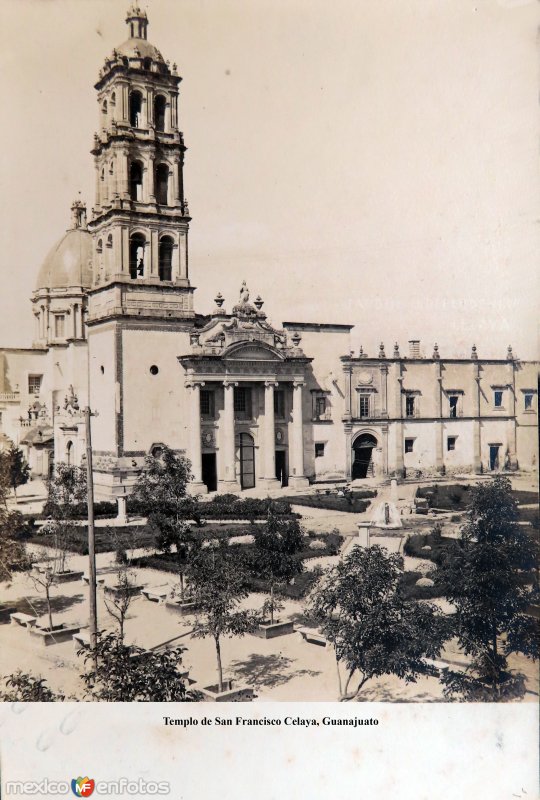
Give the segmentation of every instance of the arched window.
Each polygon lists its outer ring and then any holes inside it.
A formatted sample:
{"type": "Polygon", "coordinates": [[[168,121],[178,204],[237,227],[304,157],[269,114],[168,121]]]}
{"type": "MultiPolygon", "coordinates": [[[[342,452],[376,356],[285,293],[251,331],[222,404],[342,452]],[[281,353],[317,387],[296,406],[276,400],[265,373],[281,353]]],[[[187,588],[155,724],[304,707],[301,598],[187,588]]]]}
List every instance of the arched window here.
{"type": "Polygon", "coordinates": [[[172,256],[174,243],[172,237],[168,236],[164,236],[160,239],[159,246],[159,278],[163,281],[168,281],[172,280],[172,256]]]}
{"type": "Polygon", "coordinates": [[[162,95],[157,95],[154,100],[154,119],[155,127],[156,131],[160,132],[164,132],[165,128],[165,120],[166,98],[162,95]]]}
{"type": "Polygon", "coordinates": [[[67,442],[66,447],[66,462],[69,467],[72,463],[73,449],[73,443],[71,440],[67,442]]]}
{"type": "Polygon", "coordinates": [[[138,91],[131,91],[129,98],[129,117],[131,126],[136,128],[140,127],[141,122],[142,100],[142,94],[138,91]]]}
{"type": "Polygon", "coordinates": [[[112,106],[116,104],[116,97],[115,92],[112,92],[110,100],[112,106]]]}
{"type": "Polygon", "coordinates": [[[106,99],[103,101],[102,108],[103,113],[106,117],[107,113],[107,101],[106,99]]]}
{"type": "Polygon", "coordinates": [[[97,243],[97,252],[100,253],[102,252],[102,239],[99,239],[97,243]]]}
{"type": "Polygon", "coordinates": [[[143,171],[142,164],[137,161],[133,161],[130,166],[130,200],[142,202],[142,175],[143,171]]]}
{"type": "Polygon", "coordinates": [[[133,279],[144,277],[144,262],[145,238],[143,234],[139,233],[134,233],[130,239],[129,260],[130,278],[133,279]]]}
{"type": "Polygon", "coordinates": [[[159,164],[156,169],[155,180],[155,186],[156,202],[161,205],[167,205],[168,199],[168,189],[169,169],[167,164],[159,164]]]}
{"type": "Polygon", "coordinates": [[[112,233],[109,233],[107,239],[107,247],[110,248],[113,246],[113,238],[112,233]]]}

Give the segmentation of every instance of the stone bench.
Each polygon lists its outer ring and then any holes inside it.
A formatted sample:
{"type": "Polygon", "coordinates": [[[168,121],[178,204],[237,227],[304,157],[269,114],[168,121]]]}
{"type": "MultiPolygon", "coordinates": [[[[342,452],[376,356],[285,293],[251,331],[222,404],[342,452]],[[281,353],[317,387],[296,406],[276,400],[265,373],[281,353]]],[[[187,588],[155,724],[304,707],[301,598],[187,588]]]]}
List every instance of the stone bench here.
{"type": "Polygon", "coordinates": [[[326,639],[321,633],[314,629],[303,627],[297,629],[297,632],[304,641],[321,646],[325,648],[329,646],[329,643],[326,639]]]}
{"type": "Polygon", "coordinates": [[[90,632],[86,630],[82,630],[72,635],[73,642],[76,650],[83,648],[88,649],[90,646],[90,632]]]}
{"type": "MultiPolygon", "coordinates": [[[[90,579],[89,575],[85,573],[86,574],[83,574],[81,578],[82,582],[88,585],[90,581],[90,579]]],[[[105,581],[105,578],[96,576],[96,584],[101,585],[103,585],[105,581]]]]}
{"type": "Polygon", "coordinates": [[[22,627],[30,628],[35,626],[37,622],[37,617],[19,612],[10,614],[11,624],[16,624],[22,627]]]}
{"type": "Polygon", "coordinates": [[[142,590],[142,594],[146,600],[160,604],[163,604],[169,595],[170,591],[170,587],[149,587],[142,590]]]}

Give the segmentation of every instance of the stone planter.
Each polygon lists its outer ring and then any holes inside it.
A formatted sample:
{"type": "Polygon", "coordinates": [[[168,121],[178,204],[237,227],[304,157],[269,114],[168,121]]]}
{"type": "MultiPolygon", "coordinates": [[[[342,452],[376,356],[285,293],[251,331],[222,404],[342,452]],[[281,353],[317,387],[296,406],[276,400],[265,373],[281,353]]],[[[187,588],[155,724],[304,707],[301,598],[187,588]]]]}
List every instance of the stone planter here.
{"type": "Polygon", "coordinates": [[[128,587],[115,585],[110,586],[104,586],[104,592],[113,596],[116,598],[124,596],[126,592],[131,596],[135,596],[139,594],[144,587],[141,585],[133,585],[128,587]]]}
{"type": "Polygon", "coordinates": [[[177,615],[187,615],[195,613],[197,606],[195,602],[187,600],[182,601],[169,599],[165,601],[165,606],[169,613],[177,615]]]}
{"type": "Polygon", "coordinates": [[[72,639],[73,635],[79,632],[82,627],[78,625],[68,626],[63,624],[59,625],[55,625],[52,629],[48,628],[35,626],[28,629],[31,636],[36,637],[36,640],[43,646],[47,646],[64,642],[72,639]]]}
{"type": "Polygon", "coordinates": [[[294,632],[294,624],[290,621],[279,621],[279,620],[273,623],[266,621],[259,623],[258,628],[253,632],[255,636],[266,639],[271,639],[280,636],[290,634],[294,632]]]}
{"type": "Polygon", "coordinates": [[[81,571],[67,571],[60,573],[56,573],[56,581],[59,583],[65,583],[77,580],[81,580],[83,573],[82,569],[81,571]]]}
{"type": "Polygon", "coordinates": [[[0,624],[5,624],[11,622],[11,614],[16,612],[16,607],[14,606],[0,605],[0,624]]]}
{"type": "Polygon", "coordinates": [[[223,691],[219,693],[218,684],[211,685],[199,689],[205,701],[216,702],[248,702],[253,700],[254,694],[253,689],[247,686],[240,684],[233,684],[233,680],[223,681],[223,691]]]}

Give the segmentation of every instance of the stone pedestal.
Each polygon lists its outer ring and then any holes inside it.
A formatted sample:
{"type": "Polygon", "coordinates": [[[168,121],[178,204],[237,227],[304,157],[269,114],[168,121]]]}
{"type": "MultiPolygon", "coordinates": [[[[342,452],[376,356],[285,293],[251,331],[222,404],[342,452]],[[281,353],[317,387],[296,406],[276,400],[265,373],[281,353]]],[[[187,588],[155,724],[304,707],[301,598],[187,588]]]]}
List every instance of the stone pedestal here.
{"type": "Polygon", "coordinates": [[[358,531],[358,543],[360,546],[365,548],[370,547],[370,527],[369,523],[357,523],[358,531]]]}
{"type": "Polygon", "coordinates": [[[125,496],[117,497],[117,520],[122,523],[126,523],[128,519],[127,516],[127,499],[125,496]]]}

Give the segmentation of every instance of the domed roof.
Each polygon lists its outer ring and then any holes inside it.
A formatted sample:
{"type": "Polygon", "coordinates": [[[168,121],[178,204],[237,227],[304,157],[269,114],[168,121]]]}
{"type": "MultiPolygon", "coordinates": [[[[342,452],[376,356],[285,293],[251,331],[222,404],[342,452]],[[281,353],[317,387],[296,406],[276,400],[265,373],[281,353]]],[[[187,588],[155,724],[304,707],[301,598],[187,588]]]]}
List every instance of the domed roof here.
{"type": "Polygon", "coordinates": [[[91,288],[92,272],[91,268],[92,256],[92,235],[84,228],[75,228],[67,231],[64,235],[50,251],[40,269],[36,283],[36,290],[43,289],[55,289],[73,287],[91,288]]]}
{"type": "Polygon", "coordinates": [[[129,58],[151,58],[156,61],[164,63],[163,57],[157,48],[144,38],[132,37],[115,49],[120,56],[126,56],[129,58]]]}

